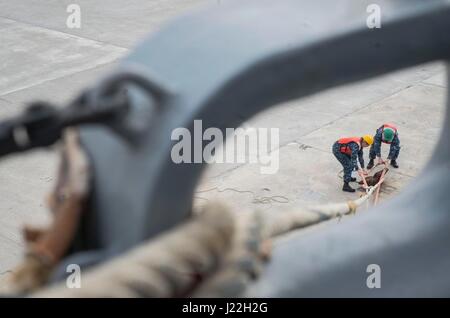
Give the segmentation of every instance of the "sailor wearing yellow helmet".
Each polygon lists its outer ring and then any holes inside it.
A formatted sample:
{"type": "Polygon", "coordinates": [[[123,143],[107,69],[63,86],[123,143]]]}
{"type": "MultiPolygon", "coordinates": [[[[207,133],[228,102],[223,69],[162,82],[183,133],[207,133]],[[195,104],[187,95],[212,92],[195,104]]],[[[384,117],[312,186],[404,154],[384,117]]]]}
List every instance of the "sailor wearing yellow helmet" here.
{"type": "Polygon", "coordinates": [[[368,147],[372,145],[374,140],[373,136],[369,135],[365,135],[362,137],[350,137],[342,138],[335,142],[332,147],[332,151],[337,160],[340,162],[343,167],[344,171],[344,184],[342,190],[346,192],[356,192],[348,183],[356,181],[356,178],[352,178],[351,174],[353,170],[357,170],[359,175],[362,176],[368,174],[364,168],[363,148],[368,147]],[[358,168],[358,160],[360,165],[358,168]]]}

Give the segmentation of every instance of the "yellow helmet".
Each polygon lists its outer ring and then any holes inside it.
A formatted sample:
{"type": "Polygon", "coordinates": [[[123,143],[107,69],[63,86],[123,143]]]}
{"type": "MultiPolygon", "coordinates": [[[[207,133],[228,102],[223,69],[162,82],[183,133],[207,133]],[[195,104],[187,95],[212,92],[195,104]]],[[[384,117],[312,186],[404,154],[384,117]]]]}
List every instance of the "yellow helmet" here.
{"type": "Polygon", "coordinates": [[[374,141],[374,139],[372,135],[365,135],[362,137],[365,142],[369,145],[372,145],[374,141]]]}

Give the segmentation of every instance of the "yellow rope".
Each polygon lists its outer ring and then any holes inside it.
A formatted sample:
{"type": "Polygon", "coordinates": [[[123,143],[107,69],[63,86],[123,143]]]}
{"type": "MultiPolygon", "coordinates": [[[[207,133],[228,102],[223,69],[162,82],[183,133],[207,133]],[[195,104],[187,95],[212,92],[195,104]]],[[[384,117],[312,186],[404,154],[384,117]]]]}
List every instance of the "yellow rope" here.
{"type": "MultiPolygon", "coordinates": [[[[223,189],[219,189],[219,187],[214,187],[209,189],[196,191],[196,193],[203,193],[210,192],[215,190],[220,193],[228,191],[230,191],[238,193],[247,193],[252,195],[253,197],[252,203],[259,204],[264,204],[279,203],[283,204],[288,203],[291,201],[286,197],[281,195],[265,196],[257,196],[254,191],[246,190],[240,190],[232,187],[228,187],[223,189]]],[[[208,199],[201,197],[197,197],[195,198],[206,200],[208,201],[208,199]]]]}

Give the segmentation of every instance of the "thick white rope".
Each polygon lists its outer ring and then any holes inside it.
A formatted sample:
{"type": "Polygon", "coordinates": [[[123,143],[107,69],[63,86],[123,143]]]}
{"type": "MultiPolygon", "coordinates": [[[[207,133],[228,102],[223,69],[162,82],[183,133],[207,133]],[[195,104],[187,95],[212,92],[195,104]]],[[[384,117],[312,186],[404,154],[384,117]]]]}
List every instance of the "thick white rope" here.
{"type": "Polygon", "coordinates": [[[203,212],[186,223],[155,240],[143,244],[127,254],[98,267],[83,275],[81,289],[69,289],[61,284],[55,287],[45,288],[31,296],[36,297],[159,297],[192,296],[226,297],[235,296],[244,290],[249,281],[259,275],[262,264],[268,256],[263,253],[265,244],[273,237],[296,229],[320,223],[320,222],[355,212],[358,207],[370,198],[376,189],[381,183],[369,188],[367,194],[356,200],[345,203],[330,204],[309,208],[302,211],[280,212],[281,216],[269,223],[263,218],[263,214],[256,212],[243,215],[234,214],[222,206],[215,203],[207,206],[203,212]]]}

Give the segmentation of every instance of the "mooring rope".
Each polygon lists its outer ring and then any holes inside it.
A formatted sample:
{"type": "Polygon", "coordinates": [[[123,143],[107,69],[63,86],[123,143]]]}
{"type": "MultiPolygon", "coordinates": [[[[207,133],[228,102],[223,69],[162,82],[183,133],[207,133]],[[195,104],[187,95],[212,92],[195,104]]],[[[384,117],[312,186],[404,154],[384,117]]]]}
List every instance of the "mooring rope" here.
{"type": "Polygon", "coordinates": [[[177,297],[183,296],[197,297],[228,297],[240,295],[251,281],[259,276],[264,263],[270,258],[271,239],[296,229],[310,226],[328,220],[357,212],[357,208],[371,197],[383,180],[369,189],[367,194],[353,201],[311,207],[300,210],[282,212],[269,221],[258,211],[247,213],[233,213],[222,204],[210,203],[183,224],[153,240],[144,243],[130,252],[95,268],[83,275],[82,289],[68,289],[64,284],[42,289],[30,296],[37,297],[177,297]]]}

